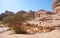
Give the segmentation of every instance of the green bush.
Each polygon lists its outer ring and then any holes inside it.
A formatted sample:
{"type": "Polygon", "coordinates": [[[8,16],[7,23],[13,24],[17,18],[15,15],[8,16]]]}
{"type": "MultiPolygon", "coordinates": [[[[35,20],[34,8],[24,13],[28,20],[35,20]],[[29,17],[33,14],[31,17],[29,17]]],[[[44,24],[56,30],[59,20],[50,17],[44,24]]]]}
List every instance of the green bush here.
{"type": "Polygon", "coordinates": [[[6,23],[8,27],[13,30],[18,34],[25,34],[27,32],[22,28],[20,27],[24,25],[21,23],[23,23],[28,19],[24,17],[21,15],[17,15],[17,14],[13,16],[8,16],[3,19],[3,22],[5,25],[6,23]]]}

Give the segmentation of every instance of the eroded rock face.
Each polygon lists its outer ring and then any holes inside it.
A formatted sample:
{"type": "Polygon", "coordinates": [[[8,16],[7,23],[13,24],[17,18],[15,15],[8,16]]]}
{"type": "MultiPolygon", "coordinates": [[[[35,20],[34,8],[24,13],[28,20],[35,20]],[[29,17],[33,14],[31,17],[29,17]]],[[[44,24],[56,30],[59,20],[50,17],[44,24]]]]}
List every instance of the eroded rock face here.
{"type": "Polygon", "coordinates": [[[31,34],[41,32],[50,32],[55,29],[55,28],[47,26],[40,26],[32,24],[27,23],[26,25],[22,26],[22,31],[24,28],[24,30],[27,34],[31,34]]]}
{"type": "MultiPolygon", "coordinates": [[[[22,26],[22,29],[28,34],[30,34],[40,32],[50,32],[56,28],[54,27],[53,29],[53,26],[57,26],[56,27],[59,25],[60,27],[60,15],[56,14],[59,13],[60,13],[60,0],[54,0],[53,7],[52,5],[53,11],[54,12],[50,12],[45,10],[40,10],[35,13],[35,19],[33,20],[36,20],[35,23],[38,21],[42,21],[40,22],[41,23],[39,27],[38,24],[39,24],[38,22],[37,25],[33,24],[29,24],[22,26]],[[55,13],[55,14],[54,15],[54,13],[55,13]]],[[[32,22],[32,21],[31,20],[31,22],[32,22]]]]}
{"type": "Polygon", "coordinates": [[[58,6],[60,5],[59,2],[60,4],[60,0],[54,0],[53,5],[53,9],[58,6]]]}
{"type": "Polygon", "coordinates": [[[54,0],[54,2],[52,6],[53,11],[51,12],[44,10],[40,10],[35,13],[35,20],[38,21],[42,21],[40,22],[41,24],[39,25],[47,25],[52,26],[56,26],[60,25],[60,0],[54,0]]]}
{"type": "Polygon", "coordinates": [[[54,14],[55,13],[59,13],[60,11],[60,0],[54,0],[54,2],[52,6],[54,14]]]}

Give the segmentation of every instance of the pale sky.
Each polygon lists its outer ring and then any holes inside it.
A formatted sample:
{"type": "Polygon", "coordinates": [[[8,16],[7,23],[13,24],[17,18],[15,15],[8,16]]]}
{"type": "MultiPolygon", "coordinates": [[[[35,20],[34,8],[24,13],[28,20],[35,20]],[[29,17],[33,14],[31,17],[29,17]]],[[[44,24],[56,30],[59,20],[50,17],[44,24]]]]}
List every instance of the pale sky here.
{"type": "Polygon", "coordinates": [[[7,11],[5,10],[16,12],[20,10],[24,10],[27,11],[31,10],[36,11],[37,10],[44,9],[50,11],[52,11],[52,6],[53,0],[0,0],[0,13],[7,11]]]}

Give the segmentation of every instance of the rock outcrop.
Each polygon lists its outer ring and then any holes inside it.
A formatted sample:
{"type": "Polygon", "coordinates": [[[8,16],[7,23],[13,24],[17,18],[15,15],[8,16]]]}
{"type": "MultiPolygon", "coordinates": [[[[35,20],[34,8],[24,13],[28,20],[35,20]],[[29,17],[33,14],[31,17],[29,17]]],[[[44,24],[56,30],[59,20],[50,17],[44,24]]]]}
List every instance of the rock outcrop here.
{"type": "Polygon", "coordinates": [[[54,14],[55,13],[60,13],[60,0],[54,0],[54,2],[52,6],[54,14]]]}
{"type": "MultiPolygon", "coordinates": [[[[60,0],[54,0],[54,2],[52,6],[53,11],[51,12],[44,10],[40,10],[35,13],[35,17],[34,21],[30,21],[30,23],[28,20],[28,23],[33,24],[31,23],[38,25],[38,26],[42,26],[45,27],[44,30],[46,27],[46,31],[44,32],[46,32],[48,28],[45,26],[54,27],[55,29],[59,28],[60,30],[60,0]]],[[[51,28],[50,27],[50,29],[51,29],[51,28]]]]}
{"type": "Polygon", "coordinates": [[[60,0],[55,0],[54,1],[54,2],[52,6],[53,11],[51,12],[44,10],[40,10],[35,13],[35,20],[37,21],[41,21],[41,24],[39,25],[47,25],[52,26],[56,26],[60,25],[60,5],[59,7],[60,3],[59,1],[60,1],[60,0]]]}
{"type": "Polygon", "coordinates": [[[25,34],[31,34],[40,33],[43,32],[41,33],[46,32],[50,32],[55,29],[54,27],[46,26],[40,26],[33,24],[25,23],[27,24],[25,24],[21,26],[22,30],[23,30],[27,33],[25,34]]]}

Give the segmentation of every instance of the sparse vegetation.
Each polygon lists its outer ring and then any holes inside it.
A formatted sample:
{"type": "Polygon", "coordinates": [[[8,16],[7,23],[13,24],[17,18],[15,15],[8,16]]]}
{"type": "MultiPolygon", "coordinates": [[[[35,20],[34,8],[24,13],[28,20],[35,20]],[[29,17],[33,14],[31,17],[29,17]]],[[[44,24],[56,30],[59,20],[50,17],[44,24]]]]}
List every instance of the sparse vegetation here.
{"type": "Polygon", "coordinates": [[[5,24],[7,25],[5,26],[7,26],[14,31],[15,31],[16,34],[30,34],[38,32],[49,32],[53,30],[54,28],[53,29],[50,27],[44,27],[46,26],[42,27],[44,26],[40,26],[33,24],[28,24],[30,23],[23,24],[27,21],[31,21],[30,20],[34,19],[34,13],[36,12],[32,11],[29,11],[28,13],[22,10],[23,11],[20,11],[15,14],[14,14],[11,12],[5,11],[8,13],[4,13],[7,15],[2,18],[2,23],[5,24]]]}
{"type": "Polygon", "coordinates": [[[21,30],[20,29],[21,28],[21,24],[22,22],[25,22],[26,18],[24,18],[23,16],[20,16],[20,15],[15,15],[15,16],[8,16],[3,19],[3,23],[4,23],[9,25],[7,25],[9,28],[13,29],[14,31],[16,31],[16,34],[18,30],[20,32],[21,30]],[[17,31],[16,31],[17,30],[17,31]]]}
{"type": "Polygon", "coordinates": [[[26,33],[25,28],[21,27],[22,25],[23,27],[23,23],[28,20],[31,20],[26,17],[18,13],[14,14],[16,15],[9,15],[5,17],[4,18],[2,22],[5,24],[7,24],[8,27],[13,30],[18,34],[22,34],[20,33],[25,34],[26,33]]]}

